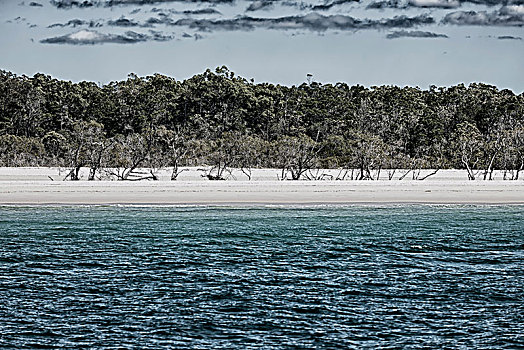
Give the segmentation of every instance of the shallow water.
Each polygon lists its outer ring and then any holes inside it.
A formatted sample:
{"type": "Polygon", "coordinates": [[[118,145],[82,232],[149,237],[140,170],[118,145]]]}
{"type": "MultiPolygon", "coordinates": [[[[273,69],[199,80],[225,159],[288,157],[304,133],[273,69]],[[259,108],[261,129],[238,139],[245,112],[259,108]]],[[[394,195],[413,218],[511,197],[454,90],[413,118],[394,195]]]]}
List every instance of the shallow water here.
{"type": "Polygon", "coordinates": [[[95,207],[0,207],[0,348],[166,348],[282,349],[403,348],[407,349],[464,348],[513,349],[524,345],[524,206],[388,206],[220,208],[206,207],[95,207]]]}

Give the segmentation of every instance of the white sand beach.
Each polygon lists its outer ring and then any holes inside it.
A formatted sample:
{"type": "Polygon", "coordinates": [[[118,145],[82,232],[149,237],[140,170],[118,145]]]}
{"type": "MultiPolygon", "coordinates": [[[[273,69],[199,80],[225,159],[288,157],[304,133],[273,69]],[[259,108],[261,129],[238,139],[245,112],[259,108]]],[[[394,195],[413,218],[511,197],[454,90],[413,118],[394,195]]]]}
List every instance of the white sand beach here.
{"type": "MultiPolygon", "coordinates": [[[[63,181],[64,171],[57,168],[0,168],[0,204],[5,205],[66,204],[76,205],[89,204],[147,204],[170,205],[197,204],[224,205],[288,204],[424,203],[451,204],[524,204],[524,180],[511,181],[502,179],[502,174],[496,174],[495,179],[491,181],[478,180],[468,181],[466,172],[461,170],[441,170],[437,174],[422,181],[413,179],[409,176],[402,180],[398,179],[399,175],[388,181],[386,172],[378,181],[361,181],[353,180],[281,181],[277,180],[280,171],[276,169],[254,169],[251,182],[238,170],[233,172],[234,178],[224,181],[211,181],[202,177],[202,170],[191,168],[181,174],[177,181],[169,181],[169,170],[159,171],[160,181],[63,181]]],[[[326,170],[325,173],[337,174],[337,170],[326,170]]]]}

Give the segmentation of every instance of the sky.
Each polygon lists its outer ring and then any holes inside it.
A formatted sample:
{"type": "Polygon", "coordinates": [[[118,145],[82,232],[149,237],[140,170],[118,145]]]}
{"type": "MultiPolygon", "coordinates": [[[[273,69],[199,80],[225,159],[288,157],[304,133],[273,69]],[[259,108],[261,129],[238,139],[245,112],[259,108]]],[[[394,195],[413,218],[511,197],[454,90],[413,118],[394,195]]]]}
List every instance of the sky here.
{"type": "Polygon", "coordinates": [[[130,72],[142,76],[160,73],[182,80],[209,69],[224,65],[238,75],[260,82],[294,85],[306,82],[309,73],[316,82],[327,83],[344,82],[350,84],[416,86],[426,90],[430,85],[449,86],[460,83],[483,82],[520,93],[524,92],[524,0],[112,0],[0,0],[0,69],[31,76],[39,72],[61,79],[76,81],[86,80],[102,83],[125,79],[130,72]]]}

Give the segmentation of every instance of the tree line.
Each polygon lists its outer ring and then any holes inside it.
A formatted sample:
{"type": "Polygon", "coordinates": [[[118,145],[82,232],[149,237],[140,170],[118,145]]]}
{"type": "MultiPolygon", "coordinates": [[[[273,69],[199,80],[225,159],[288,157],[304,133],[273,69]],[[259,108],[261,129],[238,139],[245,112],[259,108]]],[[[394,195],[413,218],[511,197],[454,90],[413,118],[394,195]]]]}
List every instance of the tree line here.
{"type": "Polygon", "coordinates": [[[209,165],[206,175],[209,179],[225,179],[233,168],[241,169],[250,179],[251,169],[261,167],[280,168],[282,179],[320,179],[323,175],[313,169],[339,168],[337,179],[376,179],[381,175],[421,178],[421,169],[464,169],[469,179],[492,179],[495,168],[503,171],[504,179],[517,180],[524,167],[524,95],[479,83],[446,87],[431,86],[427,91],[412,87],[382,86],[349,86],[345,83],[323,84],[312,81],[291,87],[266,83],[257,83],[235,75],[224,66],[181,81],[160,74],[144,77],[130,74],[126,80],[100,86],[92,82],[71,83],[38,73],[31,78],[0,70],[0,166],[52,166],[69,168],[67,179],[79,180],[81,167],[90,168],[88,180],[100,179],[104,174],[120,180],[156,179],[155,169],[170,167],[174,181],[185,166],[209,165]]]}

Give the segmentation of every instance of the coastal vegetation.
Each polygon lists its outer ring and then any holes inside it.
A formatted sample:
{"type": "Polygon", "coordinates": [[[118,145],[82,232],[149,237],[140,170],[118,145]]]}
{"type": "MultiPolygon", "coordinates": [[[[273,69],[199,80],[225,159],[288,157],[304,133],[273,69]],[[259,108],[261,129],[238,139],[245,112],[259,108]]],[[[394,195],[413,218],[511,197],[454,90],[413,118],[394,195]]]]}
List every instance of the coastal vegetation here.
{"type": "Polygon", "coordinates": [[[432,86],[427,90],[411,87],[383,86],[364,87],[344,84],[322,84],[311,80],[296,87],[254,82],[235,75],[224,66],[181,81],[160,74],[144,77],[130,74],[127,80],[101,85],[91,82],[72,83],[41,74],[27,77],[0,70],[0,166],[55,166],[69,169],[65,179],[80,180],[80,168],[89,168],[88,181],[108,177],[120,180],[156,179],[156,169],[172,168],[171,179],[175,181],[185,166],[205,166],[202,174],[211,180],[227,179],[232,168],[239,168],[249,179],[253,168],[269,167],[281,169],[280,179],[324,179],[324,174],[314,171],[321,168],[339,168],[337,179],[373,180],[386,172],[390,180],[396,175],[421,180],[444,168],[464,169],[469,179],[492,179],[494,169],[502,170],[505,179],[518,180],[524,168],[524,95],[479,83],[446,87],[432,86]],[[430,172],[421,177],[421,169],[434,169],[430,172]]]}

